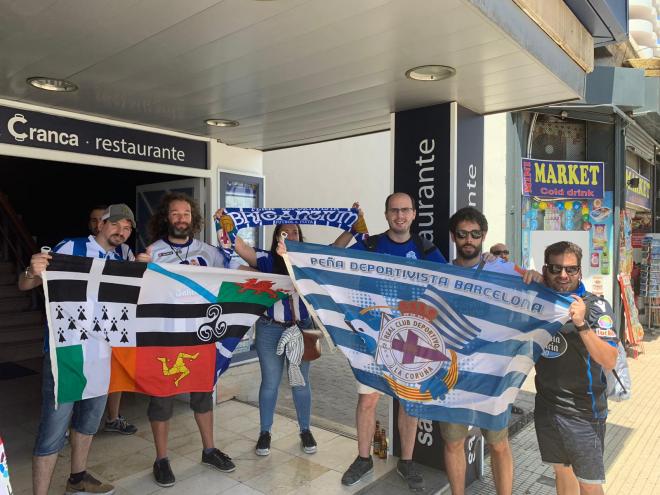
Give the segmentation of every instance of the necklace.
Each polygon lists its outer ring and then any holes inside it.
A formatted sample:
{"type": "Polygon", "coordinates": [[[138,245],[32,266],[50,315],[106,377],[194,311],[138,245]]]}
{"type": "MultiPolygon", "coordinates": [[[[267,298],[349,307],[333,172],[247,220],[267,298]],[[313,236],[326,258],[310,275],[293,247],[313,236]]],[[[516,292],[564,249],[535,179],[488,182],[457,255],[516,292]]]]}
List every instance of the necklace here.
{"type": "Polygon", "coordinates": [[[189,250],[192,243],[191,241],[188,245],[187,245],[185,257],[181,256],[182,249],[178,247],[176,247],[168,240],[166,240],[167,244],[171,247],[174,252],[179,259],[182,264],[185,264],[187,261],[189,250]]]}

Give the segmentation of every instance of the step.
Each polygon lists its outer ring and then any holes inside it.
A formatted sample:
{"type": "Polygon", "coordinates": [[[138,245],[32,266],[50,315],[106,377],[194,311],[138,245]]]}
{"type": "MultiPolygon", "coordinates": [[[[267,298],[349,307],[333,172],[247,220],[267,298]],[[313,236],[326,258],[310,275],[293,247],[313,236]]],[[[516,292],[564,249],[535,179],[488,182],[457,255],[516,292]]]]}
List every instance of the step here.
{"type": "Polygon", "coordinates": [[[32,341],[41,339],[43,340],[45,334],[45,330],[43,326],[33,325],[35,326],[20,326],[4,328],[0,329],[0,347],[4,348],[9,345],[24,341],[32,341]]]}
{"type": "Polygon", "coordinates": [[[6,273],[4,273],[0,272],[0,286],[2,285],[6,285],[17,284],[18,280],[18,278],[16,274],[12,272],[6,273]]]}
{"type": "Polygon", "coordinates": [[[0,262],[0,274],[14,274],[15,272],[15,264],[11,262],[0,262]]]}
{"type": "Polygon", "coordinates": [[[10,345],[0,346],[0,363],[5,362],[16,362],[43,356],[43,338],[36,340],[29,340],[10,345]]]}
{"type": "Polygon", "coordinates": [[[0,299],[8,297],[17,297],[23,294],[29,294],[31,291],[19,291],[17,283],[11,283],[13,284],[0,285],[0,299]]]}
{"type": "Polygon", "coordinates": [[[4,314],[0,319],[0,332],[3,329],[15,326],[27,326],[44,324],[45,320],[44,314],[40,311],[24,311],[26,312],[4,314]]]}
{"type": "Polygon", "coordinates": [[[23,312],[29,309],[32,303],[32,300],[28,293],[24,293],[16,297],[12,297],[0,298],[0,314],[16,312],[23,312]]]}

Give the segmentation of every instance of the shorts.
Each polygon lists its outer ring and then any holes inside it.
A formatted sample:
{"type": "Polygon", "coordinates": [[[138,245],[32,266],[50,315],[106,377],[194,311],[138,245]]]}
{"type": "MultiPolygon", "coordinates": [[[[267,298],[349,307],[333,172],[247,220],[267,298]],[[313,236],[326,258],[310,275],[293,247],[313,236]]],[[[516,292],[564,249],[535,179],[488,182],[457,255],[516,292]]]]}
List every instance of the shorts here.
{"type": "Polygon", "coordinates": [[[358,394],[368,394],[377,393],[381,395],[384,393],[367,385],[365,385],[358,381],[356,381],[358,394]]]}
{"type": "MultiPolygon", "coordinates": [[[[149,421],[167,421],[172,418],[175,396],[163,397],[157,397],[151,396],[147,412],[149,421]]],[[[213,408],[212,392],[190,392],[190,408],[196,413],[205,413],[211,411],[213,408]]]]}
{"type": "MultiPolygon", "coordinates": [[[[439,425],[442,437],[445,442],[453,442],[461,440],[467,437],[469,428],[468,425],[443,422],[440,422],[439,425]]],[[[487,443],[491,445],[496,444],[508,438],[508,427],[500,430],[491,430],[481,429],[483,435],[487,443]]]]}
{"type": "Polygon", "coordinates": [[[107,399],[107,395],[66,403],[59,403],[55,410],[54,391],[54,380],[51,368],[51,362],[49,354],[44,354],[42,381],[42,398],[40,422],[33,452],[33,456],[46,456],[57,453],[63,448],[65,441],[65,436],[69,426],[78,433],[90,436],[96,434],[104,413],[107,399]]]}
{"type": "Polygon", "coordinates": [[[580,482],[592,484],[605,484],[605,470],[603,456],[606,425],[605,420],[594,420],[573,416],[568,416],[537,408],[535,412],[535,422],[536,434],[543,463],[560,464],[572,467],[575,474],[580,482]]]}

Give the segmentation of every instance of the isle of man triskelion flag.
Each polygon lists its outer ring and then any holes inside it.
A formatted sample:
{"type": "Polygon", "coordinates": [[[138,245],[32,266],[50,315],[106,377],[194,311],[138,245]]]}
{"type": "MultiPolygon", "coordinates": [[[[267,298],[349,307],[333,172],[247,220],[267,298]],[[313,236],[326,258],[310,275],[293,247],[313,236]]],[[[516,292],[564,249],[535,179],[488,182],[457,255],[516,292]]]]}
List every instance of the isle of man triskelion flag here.
{"type": "Polygon", "coordinates": [[[54,254],[44,278],[49,328],[50,350],[58,402],[69,402],[117,391],[134,391],[156,396],[167,396],[187,392],[212,390],[217,377],[227,369],[235,347],[260,315],[277,301],[288,296],[292,289],[291,280],[287,276],[178,264],[162,264],[116,261],[54,254]]]}
{"type": "Polygon", "coordinates": [[[398,398],[408,414],[427,419],[474,425],[493,430],[503,429],[508,423],[510,406],[527,374],[553,336],[568,318],[569,299],[538,284],[525,285],[519,277],[483,270],[470,270],[449,265],[348,249],[342,249],[297,242],[287,242],[287,262],[297,290],[349,361],[355,376],[360,382],[398,398]]]}

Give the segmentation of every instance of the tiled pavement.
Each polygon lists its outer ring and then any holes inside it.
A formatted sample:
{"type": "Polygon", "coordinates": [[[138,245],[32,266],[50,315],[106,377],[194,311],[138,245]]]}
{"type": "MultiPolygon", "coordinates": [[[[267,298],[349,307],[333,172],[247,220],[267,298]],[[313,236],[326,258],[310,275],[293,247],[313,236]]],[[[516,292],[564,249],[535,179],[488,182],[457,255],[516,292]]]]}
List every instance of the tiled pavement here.
{"type": "MultiPolygon", "coordinates": [[[[660,386],[660,337],[647,337],[644,347],[645,351],[638,359],[628,359],[632,380],[632,399],[622,402],[610,402],[605,445],[606,480],[605,491],[608,495],[660,495],[660,386]]],[[[511,443],[515,465],[514,494],[548,495],[554,493],[554,476],[551,468],[541,463],[534,427],[531,422],[518,434],[514,436],[511,443]]],[[[484,479],[473,484],[467,492],[472,495],[493,494],[492,474],[487,467],[484,479]]],[[[529,390],[533,390],[533,381],[530,376],[524,386],[529,390]]]]}
{"type": "MultiPolygon", "coordinates": [[[[371,487],[358,485],[349,489],[340,486],[341,474],[355,457],[356,441],[336,433],[313,428],[319,444],[319,453],[309,456],[300,451],[296,422],[279,414],[276,418],[273,435],[273,453],[268,458],[258,458],[253,451],[258,431],[258,410],[250,405],[235,401],[225,402],[215,409],[217,445],[234,458],[238,467],[234,473],[224,474],[207,469],[199,463],[201,444],[192,415],[185,403],[177,403],[170,436],[170,457],[178,480],[175,489],[159,489],[152,481],[151,472],[154,450],[148,423],[144,415],[146,403],[143,397],[127,394],[123,408],[124,414],[134,420],[140,430],[136,436],[126,437],[110,434],[100,434],[95,438],[89,461],[90,471],[117,486],[119,495],[188,492],[192,494],[270,494],[399,493],[406,492],[393,472],[388,473],[395,465],[394,460],[376,461],[376,474],[382,481],[371,487]]],[[[636,360],[629,360],[633,384],[633,397],[630,401],[612,404],[606,441],[607,493],[620,495],[641,494],[660,494],[660,389],[657,385],[660,375],[660,338],[645,343],[645,352],[636,360]]],[[[0,381],[0,398],[11,397],[11,407],[0,407],[0,433],[5,439],[11,477],[16,494],[30,494],[30,453],[38,420],[38,394],[39,374],[19,379],[0,381]]],[[[347,368],[342,371],[340,355],[326,354],[323,359],[333,356],[338,363],[315,363],[312,374],[316,400],[315,415],[327,412],[332,402],[338,410],[329,422],[350,429],[355,405],[354,384],[345,385],[347,368]]],[[[516,468],[514,494],[554,494],[551,469],[540,464],[534,430],[531,422],[511,439],[516,468]]],[[[65,448],[58,463],[51,493],[61,493],[68,470],[69,452],[65,448]]],[[[492,477],[487,463],[485,478],[469,487],[469,494],[493,494],[492,477]]],[[[532,380],[528,380],[518,403],[525,409],[529,409],[533,390],[532,380]]],[[[447,493],[441,474],[434,479],[429,475],[426,483],[435,487],[437,493],[447,493]]],[[[282,406],[287,409],[286,391],[283,386],[282,406]]]]}

